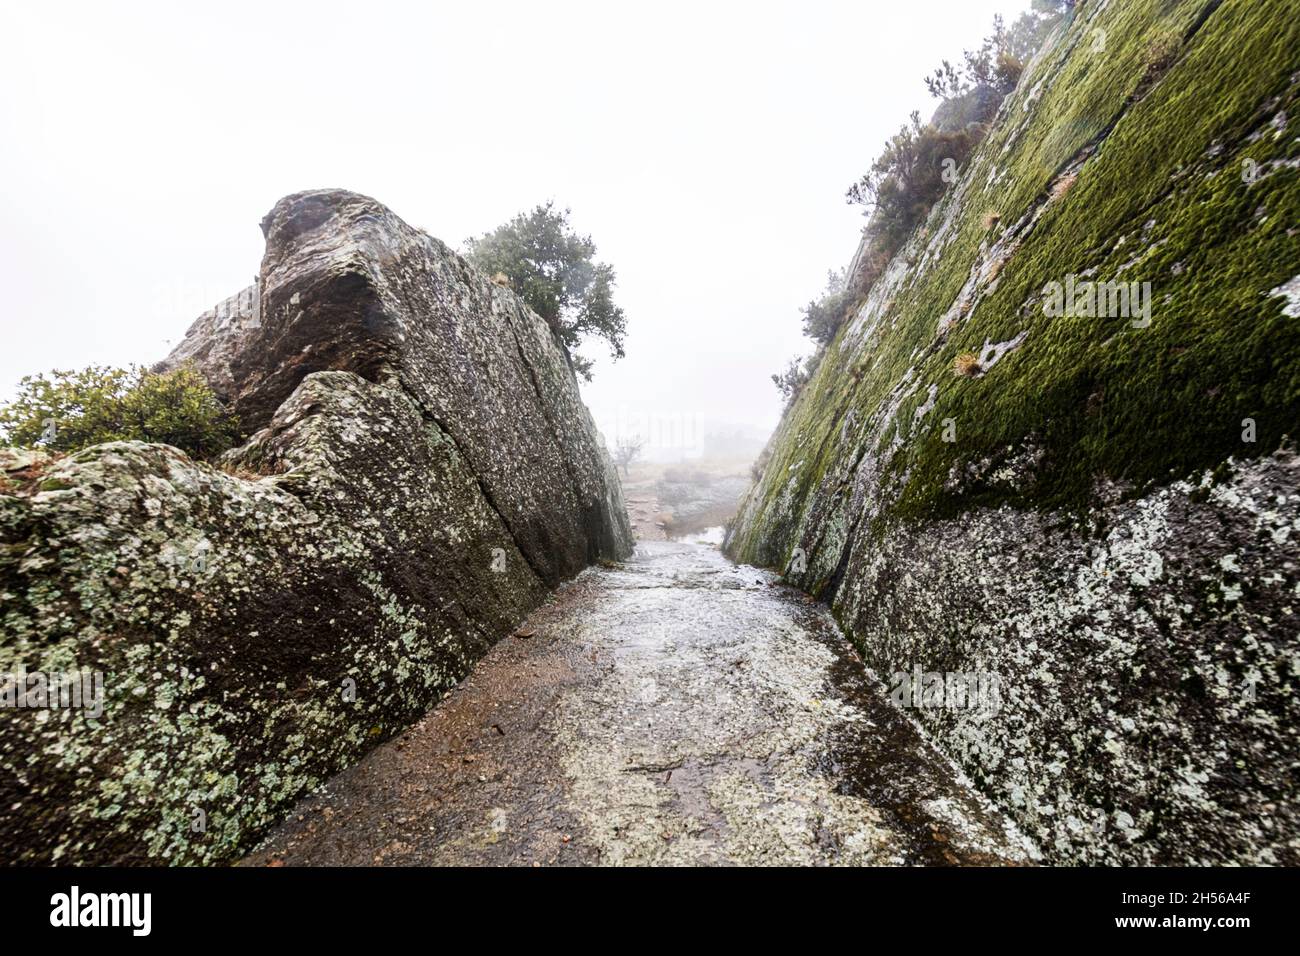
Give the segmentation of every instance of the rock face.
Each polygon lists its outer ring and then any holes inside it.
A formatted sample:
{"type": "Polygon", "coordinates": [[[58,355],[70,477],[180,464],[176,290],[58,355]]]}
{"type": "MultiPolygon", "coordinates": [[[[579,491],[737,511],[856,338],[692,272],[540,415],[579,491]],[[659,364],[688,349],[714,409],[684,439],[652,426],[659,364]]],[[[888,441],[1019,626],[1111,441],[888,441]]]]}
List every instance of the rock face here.
{"type": "Polygon", "coordinates": [[[871,666],[977,784],[1035,838],[1049,861],[1094,863],[1300,863],[1300,697],[1300,465],[1292,441],[1300,428],[1300,331],[1284,291],[1300,270],[1300,157],[1293,118],[1300,114],[1299,31],[1284,2],[1114,0],[1081,5],[1034,59],[956,184],[853,311],[779,428],[726,543],[733,557],[770,566],[828,602],[871,666]],[[1137,283],[1151,310],[1096,308],[1049,316],[1051,289],[1088,281],[1137,283]],[[973,707],[948,689],[972,675],[991,679],[999,692],[973,707]],[[978,364],[957,375],[954,361],[965,352],[978,364]]]}
{"type": "Polygon", "coordinates": [[[375,200],[336,190],[293,195],[278,203],[261,224],[268,241],[259,286],[236,299],[260,306],[256,323],[238,305],[203,316],[163,366],[193,360],[250,429],[263,428],[307,373],[342,369],[404,391],[454,441],[533,569],[548,586],[571,576],[602,555],[618,553],[628,541],[620,493],[564,355],[545,324],[514,295],[482,277],[443,244],[408,225],[375,200]]]}
{"type": "Polygon", "coordinates": [[[427,710],[489,647],[547,597],[550,588],[595,560],[624,558],[632,545],[617,477],[581,399],[566,357],[543,321],[433,238],[409,227],[376,201],[346,192],[318,190],[281,200],[263,222],[268,244],[258,285],[201,317],[166,364],[192,360],[256,433],[214,469],[165,446],[126,442],[97,446],[60,460],[7,452],[0,508],[1,672],[102,673],[104,708],[0,709],[0,857],[11,862],[219,862],[236,856],[297,797],[427,710]]]}

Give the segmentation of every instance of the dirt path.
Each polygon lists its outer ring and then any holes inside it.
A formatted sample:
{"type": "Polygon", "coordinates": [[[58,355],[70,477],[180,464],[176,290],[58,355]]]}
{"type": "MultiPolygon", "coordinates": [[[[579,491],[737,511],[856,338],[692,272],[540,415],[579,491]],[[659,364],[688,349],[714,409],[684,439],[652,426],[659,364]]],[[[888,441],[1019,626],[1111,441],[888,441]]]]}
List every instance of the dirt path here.
{"type": "Polygon", "coordinates": [[[634,558],[619,569],[592,569],[561,590],[525,625],[535,636],[506,638],[427,718],[300,803],[289,820],[246,860],[247,864],[975,864],[1025,861],[1032,850],[890,703],[820,607],[808,604],[766,572],[734,566],[710,546],[642,541],[634,558]]]}

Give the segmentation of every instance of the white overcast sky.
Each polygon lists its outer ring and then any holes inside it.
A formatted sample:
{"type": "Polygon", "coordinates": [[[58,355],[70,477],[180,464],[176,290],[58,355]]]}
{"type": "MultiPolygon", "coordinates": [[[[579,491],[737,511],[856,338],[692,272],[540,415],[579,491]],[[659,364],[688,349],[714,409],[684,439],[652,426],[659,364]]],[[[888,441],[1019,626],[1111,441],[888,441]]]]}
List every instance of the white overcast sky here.
{"type": "Polygon", "coordinates": [[[373,196],[453,247],[548,197],[566,206],[618,272],[617,298],[630,320],[625,361],[601,361],[584,395],[605,432],[662,432],[677,422],[773,427],[781,409],[769,375],[809,347],[799,330],[799,307],[822,288],[826,270],[849,261],[863,220],[842,196],[912,109],[933,110],[921,79],[941,60],[979,42],[997,11],[1011,19],[1029,0],[914,0],[762,3],[488,2],[35,3],[0,0],[0,275],[3,279],[0,398],[9,398],[22,374],[101,363],[151,362],[162,357],[202,310],[251,283],[263,250],[258,221],[280,196],[306,188],[343,187],[373,196]]]}

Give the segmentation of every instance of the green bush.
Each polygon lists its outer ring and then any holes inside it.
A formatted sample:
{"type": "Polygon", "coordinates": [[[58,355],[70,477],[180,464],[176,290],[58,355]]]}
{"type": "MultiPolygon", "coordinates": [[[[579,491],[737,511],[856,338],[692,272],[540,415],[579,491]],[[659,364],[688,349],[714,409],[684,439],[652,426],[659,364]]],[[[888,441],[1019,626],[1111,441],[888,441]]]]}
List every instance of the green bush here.
{"type": "Polygon", "coordinates": [[[466,241],[466,257],[478,268],[516,291],[533,310],[546,320],[564,346],[576,371],[589,381],[593,363],[576,352],[585,337],[604,338],[616,360],[624,357],[623,341],[627,329],[624,311],[612,301],[616,274],[610,265],[595,260],[596,247],[590,237],[576,234],[569,225],[569,209],[557,210],[551,201],[519,215],[493,232],[466,241]]]}
{"type": "Polygon", "coordinates": [[[174,445],[197,459],[210,459],[233,446],[241,437],[236,418],[228,413],[201,375],[189,365],[156,374],[136,365],[126,369],[94,366],[78,371],[53,371],[49,374],[23,377],[17,398],[0,406],[0,432],[6,444],[21,446],[39,445],[55,451],[72,452],[99,443],[121,440],[136,440],[174,445]]]}
{"type": "Polygon", "coordinates": [[[821,344],[827,344],[833,339],[841,324],[851,300],[847,287],[845,271],[836,272],[830,271],[828,275],[826,289],[818,299],[811,301],[803,309],[803,330],[805,335],[821,344]]]}
{"type": "Polygon", "coordinates": [[[922,125],[918,112],[912,112],[910,125],[904,125],[888,143],[867,174],[850,188],[847,195],[850,202],[865,205],[872,211],[866,233],[892,256],[929,212],[954,178],[955,171],[963,166],[980,137],[977,131],[971,127],[953,131],[942,131],[932,125],[922,125]]]}
{"type": "MultiPolygon", "coordinates": [[[[890,141],[867,173],[847,191],[848,202],[866,206],[869,220],[864,230],[866,247],[855,274],[847,278],[851,296],[863,295],[945,192],[982,138],[1005,96],[1016,87],[1025,65],[1059,23],[1074,14],[1075,0],[1034,0],[1032,8],[1007,28],[1000,16],[994,18],[993,30],[975,50],[965,50],[961,67],[946,61],[925,80],[928,90],[941,101],[932,123],[922,124],[917,111],[890,141]]],[[[820,342],[825,324],[805,319],[805,331],[820,342]]]]}
{"type": "Polygon", "coordinates": [[[823,354],[823,349],[819,347],[815,352],[806,358],[793,357],[782,372],[771,376],[787,407],[793,403],[812,376],[820,362],[823,354]]]}

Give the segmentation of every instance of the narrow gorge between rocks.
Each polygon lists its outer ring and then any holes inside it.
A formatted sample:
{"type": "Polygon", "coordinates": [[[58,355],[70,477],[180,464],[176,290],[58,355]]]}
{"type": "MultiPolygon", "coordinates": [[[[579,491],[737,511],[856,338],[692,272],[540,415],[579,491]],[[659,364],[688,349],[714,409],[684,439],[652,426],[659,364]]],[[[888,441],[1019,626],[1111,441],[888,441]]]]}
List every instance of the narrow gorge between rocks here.
{"type": "Polygon", "coordinates": [[[243,863],[247,865],[648,865],[986,865],[1024,863],[1039,858],[1036,849],[926,738],[871,676],[827,614],[769,572],[734,564],[706,545],[643,541],[627,563],[589,570],[562,588],[517,631],[486,654],[468,679],[411,729],[386,743],[290,810],[288,821],[243,863]]]}
{"type": "MultiPolygon", "coordinates": [[[[633,358],[613,271],[552,199],[456,249],[414,224],[463,186],[439,172],[441,192],[394,188],[413,216],[351,189],[259,185],[260,244],[187,330],[130,374],[91,367],[56,413],[53,384],[24,377],[22,398],[0,406],[0,863],[10,866],[824,865],[974,867],[1271,867],[1300,865],[1300,2],[1295,0],[1037,0],[1019,21],[1020,49],[1000,18],[965,88],[950,63],[926,79],[940,107],[900,130],[848,198],[870,208],[855,255],[802,314],[811,352],[774,376],[770,418],[638,459],[642,435],[614,434],[595,412],[633,358]],[[530,227],[578,259],[548,273],[518,237],[530,227]],[[96,677],[94,706],[62,706],[67,675],[96,677]],[[197,407],[216,433],[165,430],[197,407]],[[611,347],[593,385],[590,337],[611,347]],[[106,425],[87,410],[104,404],[122,413],[106,425]]],[[[770,344],[753,315],[777,292],[796,229],[761,233],[769,211],[756,202],[742,213],[673,220],[674,243],[650,241],[652,214],[610,211],[602,226],[624,223],[619,294],[669,294],[680,341],[653,369],[663,409],[689,391],[723,393],[722,374],[680,374],[702,328],[727,328],[715,365],[770,344]],[[705,246],[754,230],[745,267],[716,268],[705,246]],[[711,312],[675,290],[692,276],[719,293],[711,312]]],[[[488,153],[527,156],[528,136],[494,119],[488,153]]],[[[590,149],[582,158],[603,174],[626,167],[590,149]]],[[[437,154],[460,149],[439,112],[437,154]]],[[[503,175],[491,172],[477,200],[489,209],[503,175]]]]}

